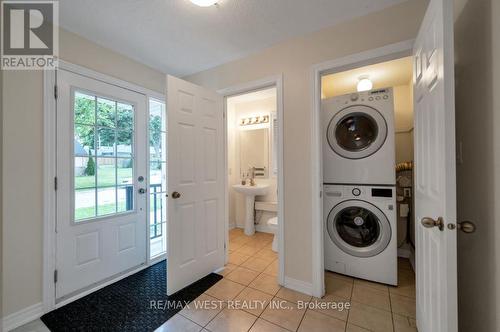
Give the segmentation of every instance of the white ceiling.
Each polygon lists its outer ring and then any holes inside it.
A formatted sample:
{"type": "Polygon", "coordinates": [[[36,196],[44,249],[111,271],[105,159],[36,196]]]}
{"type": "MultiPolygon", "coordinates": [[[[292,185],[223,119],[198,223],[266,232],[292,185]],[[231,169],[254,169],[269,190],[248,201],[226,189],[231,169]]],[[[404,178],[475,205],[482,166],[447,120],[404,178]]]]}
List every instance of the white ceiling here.
{"type": "Polygon", "coordinates": [[[60,0],[60,23],[63,28],[166,73],[183,76],[216,66],[245,56],[295,36],[306,34],[401,2],[406,0],[220,0],[218,5],[205,8],[195,6],[187,0],[60,0]]]}

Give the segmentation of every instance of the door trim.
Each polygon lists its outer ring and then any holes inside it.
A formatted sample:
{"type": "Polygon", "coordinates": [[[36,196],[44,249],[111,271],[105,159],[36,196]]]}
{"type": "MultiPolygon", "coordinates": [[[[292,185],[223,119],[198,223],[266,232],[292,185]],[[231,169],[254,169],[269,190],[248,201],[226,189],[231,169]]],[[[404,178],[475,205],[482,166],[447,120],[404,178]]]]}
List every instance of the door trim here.
{"type": "MultiPolygon", "coordinates": [[[[84,296],[141,270],[159,261],[162,257],[152,260],[150,258],[150,251],[149,232],[146,232],[148,236],[146,243],[147,253],[147,260],[145,265],[135,270],[126,272],[89,289],[84,290],[80,293],[56,304],[55,294],[54,275],[56,264],[56,198],[55,181],[56,173],[56,109],[55,88],[57,81],[57,70],[44,70],[43,75],[43,127],[44,131],[43,146],[43,258],[42,292],[43,314],[48,312],[78,299],[84,296]]],[[[145,95],[147,103],[146,110],[149,114],[149,98],[165,100],[165,95],[129,82],[74,64],[59,59],[58,68],[93,79],[138,93],[145,95]]],[[[147,213],[147,221],[149,224],[149,213],[147,213]]],[[[147,129],[147,135],[149,135],[149,129],[147,129]]],[[[149,164],[149,152],[147,156],[149,164]]],[[[149,205],[149,196],[147,202],[149,205]]]]}
{"type": "Polygon", "coordinates": [[[276,87],[277,99],[278,135],[278,148],[277,155],[278,173],[277,177],[278,199],[278,203],[277,216],[279,221],[278,226],[278,258],[279,262],[278,277],[278,281],[280,285],[286,285],[285,271],[284,228],[285,230],[284,211],[284,196],[283,157],[283,79],[283,75],[279,74],[258,80],[249,82],[218,90],[217,92],[224,97],[224,136],[225,180],[225,204],[224,208],[225,218],[225,241],[226,245],[225,256],[225,263],[228,259],[228,248],[229,238],[228,234],[229,228],[229,197],[228,180],[227,176],[228,172],[227,133],[227,98],[234,95],[243,94],[262,89],[272,87],[276,87]]]}
{"type": "Polygon", "coordinates": [[[368,65],[392,60],[412,55],[414,40],[412,39],[358,53],[337,59],[320,63],[312,66],[311,73],[312,100],[311,143],[312,193],[311,197],[312,201],[312,214],[311,214],[312,226],[312,295],[316,297],[321,297],[325,294],[324,275],[324,252],[323,239],[324,229],[323,220],[322,173],[322,147],[321,124],[321,76],[368,65]]]}

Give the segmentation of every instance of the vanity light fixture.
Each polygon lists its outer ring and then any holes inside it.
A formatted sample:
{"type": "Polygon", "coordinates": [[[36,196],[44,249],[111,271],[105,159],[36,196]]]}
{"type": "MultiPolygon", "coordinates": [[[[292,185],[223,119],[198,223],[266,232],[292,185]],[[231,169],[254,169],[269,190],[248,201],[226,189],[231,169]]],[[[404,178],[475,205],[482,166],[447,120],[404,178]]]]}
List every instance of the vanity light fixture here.
{"type": "Polygon", "coordinates": [[[208,7],[216,4],[218,2],[215,0],[190,0],[192,3],[201,7],[208,7]]]}
{"type": "Polygon", "coordinates": [[[245,118],[241,118],[239,122],[239,125],[242,126],[255,125],[269,123],[269,115],[264,115],[260,116],[256,116],[245,118]]]}

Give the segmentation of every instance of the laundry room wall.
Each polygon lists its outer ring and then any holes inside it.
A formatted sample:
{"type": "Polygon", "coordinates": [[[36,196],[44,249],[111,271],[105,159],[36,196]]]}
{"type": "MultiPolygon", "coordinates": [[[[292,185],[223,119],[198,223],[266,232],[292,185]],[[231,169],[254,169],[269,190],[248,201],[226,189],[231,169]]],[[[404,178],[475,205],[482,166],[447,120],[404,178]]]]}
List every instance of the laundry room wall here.
{"type": "Polygon", "coordinates": [[[396,156],[396,163],[404,162],[413,160],[413,95],[413,88],[409,81],[408,85],[396,86],[394,88],[395,120],[395,134],[396,156]]]}
{"type": "MultiPolygon", "coordinates": [[[[36,70],[11,71],[3,71],[3,96],[2,100],[3,118],[2,135],[3,139],[2,160],[3,175],[2,192],[9,194],[2,197],[3,238],[1,242],[3,254],[3,269],[2,273],[3,285],[2,301],[4,317],[29,307],[33,313],[41,309],[42,294],[43,210],[43,99],[43,72],[36,70]]],[[[155,70],[70,32],[60,29],[59,36],[60,59],[65,60],[132,83],[163,93],[165,88],[165,75],[155,70]]]]}
{"type": "Polygon", "coordinates": [[[456,114],[457,162],[457,221],[470,220],[476,223],[477,229],[474,234],[465,234],[458,231],[458,287],[459,331],[500,331],[500,262],[500,133],[498,129],[500,118],[500,0],[456,0],[455,5],[455,34],[456,114]]]}
{"type": "Polygon", "coordinates": [[[186,77],[190,81],[214,89],[220,89],[278,74],[283,74],[284,84],[284,212],[285,277],[300,282],[305,285],[311,285],[312,277],[312,221],[311,186],[312,172],[310,160],[311,150],[312,85],[311,78],[311,68],[315,64],[398,42],[415,38],[428,1],[410,0],[375,13],[348,21],[329,28],[286,41],[245,58],[235,61],[186,77]]]}

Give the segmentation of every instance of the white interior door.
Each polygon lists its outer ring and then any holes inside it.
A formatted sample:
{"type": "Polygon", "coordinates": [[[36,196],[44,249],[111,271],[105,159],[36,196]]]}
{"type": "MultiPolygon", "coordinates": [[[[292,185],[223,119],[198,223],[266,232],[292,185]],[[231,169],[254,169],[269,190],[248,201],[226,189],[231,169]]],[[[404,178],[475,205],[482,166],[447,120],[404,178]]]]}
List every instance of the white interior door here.
{"type": "Polygon", "coordinates": [[[60,300],[108,279],[146,263],[147,237],[146,214],[146,194],[141,189],[146,189],[146,160],[146,97],[141,94],[64,70],[57,70],[58,95],[57,102],[57,221],[56,266],[57,272],[56,299],[60,300]]]}
{"type": "Polygon", "coordinates": [[[453,23],[452,0],[431,0],[415,43],[414,53],[415,147],[416,179],[415,177],[416,251],[417,324],[419,331],[432,332],[457,331],[457,260],[456,237],[456,194],[455,139],[454,76],[453,23]]]}
{"type": "Polygon", "coordinates": [[[167,262],[167,293],[170,295],[221,267],[224,265],[224,184],[223,111],[222,97],[216,93],[169,75],[167,81],[168,147],[168,166],[169,192],[167,233],[168,237],[167,262]]]}

